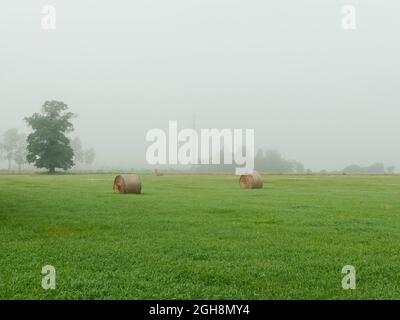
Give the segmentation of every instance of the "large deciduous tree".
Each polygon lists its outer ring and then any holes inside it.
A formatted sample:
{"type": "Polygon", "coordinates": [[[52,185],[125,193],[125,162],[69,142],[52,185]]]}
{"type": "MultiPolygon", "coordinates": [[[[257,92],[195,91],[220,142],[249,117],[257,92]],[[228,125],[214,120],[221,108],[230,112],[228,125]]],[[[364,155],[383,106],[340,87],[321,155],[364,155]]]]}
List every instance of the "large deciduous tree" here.
{"type": "Polygon", "coordinates": [[[74,164],[73,159],[74,153],[70,145],[70,141],[65,134],[73,130],[73,126],[70,121],[74,114],[68,111],[68,107],[64,102],[54,101],[46,101],[42,107],[41,113],[35,113],[30,117],[25,118],[28,125],[32,127],[33,131],[27,138],[27,148],[28,150],[27,159],[29,163],[33,163],[38,168],[45,168],[49,170],[49,173],[54,173],[57,167],[66,170],[70,169],[74,164]]]}

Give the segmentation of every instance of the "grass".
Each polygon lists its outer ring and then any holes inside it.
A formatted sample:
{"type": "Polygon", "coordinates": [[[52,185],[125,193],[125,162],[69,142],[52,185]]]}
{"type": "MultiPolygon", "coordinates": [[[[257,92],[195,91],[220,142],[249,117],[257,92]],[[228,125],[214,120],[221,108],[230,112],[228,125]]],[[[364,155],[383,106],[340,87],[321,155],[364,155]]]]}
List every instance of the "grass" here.
{"type": "Polygon", "coordinates": [[[238,188],[238,177],[226,175],[190,175],[142,176],[144,195],[120,195],[112,193],[113,176],[108,174],[90,175],[0,175],[0,299],[300,299],[400,299],[400,176],[309,176],[283,175],[265,176],[263,190],[242,190],[238,188]],[[41,267],[48,264],[55,266],[57,273],[57,289],[45,291],[41,286],[41,267]],[[342,290],[342,267],[349,264],[357,269],[357,290],[342,290]]]}

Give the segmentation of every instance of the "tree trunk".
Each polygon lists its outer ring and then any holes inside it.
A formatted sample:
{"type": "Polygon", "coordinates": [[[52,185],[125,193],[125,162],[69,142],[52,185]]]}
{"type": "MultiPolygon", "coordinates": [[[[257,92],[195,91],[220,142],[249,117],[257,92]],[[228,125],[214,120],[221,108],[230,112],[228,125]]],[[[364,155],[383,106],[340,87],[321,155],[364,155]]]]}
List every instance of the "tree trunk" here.
{"type": "Polygon", "coordinates": [[[52,174],[56,173],[55,172],[55,168],[54,167],[50,167],[49,169],[49,173],[52,174]]]}

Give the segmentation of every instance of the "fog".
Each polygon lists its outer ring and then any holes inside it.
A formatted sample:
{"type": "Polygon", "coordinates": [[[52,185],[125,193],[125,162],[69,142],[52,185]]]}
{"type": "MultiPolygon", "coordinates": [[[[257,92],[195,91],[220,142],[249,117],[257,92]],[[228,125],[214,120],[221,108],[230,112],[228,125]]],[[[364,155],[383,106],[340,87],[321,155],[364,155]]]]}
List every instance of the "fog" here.
{"type": "Polygon", "coordinates": [[[356,30],[343,30],[342,25],[342,1],[298,0],[261,1],[209,0],[61,1],[15,0],[0,2],[0,134],[12,126],[29,133],[23,118],[39,111],[45,100],[60,100],[68,104],[71,111],[78,115],[74,120],[75,131],[70,135],[80,137],[84,146],[93,147],[97,154],[95,166],[99,168],[133,168],[146,167],[145,153],[149,142],[145,141],[146,132],[153,128],[167,129],[169,120],[177,120],[180,128],[254,128],[256,148],[279,149],[284,157],[302,161],[307,168],[335,170],[352,163],[367,165],[377,161],[400,168],[398,144],[400,135],[400,92],[399,88],[400,58],[400,2],[396,0],[352,0],[347,3],[356,6],[356,30]],[[42,5],[53,5],[56,9],[56,30],[42,30],[42,5]]]}

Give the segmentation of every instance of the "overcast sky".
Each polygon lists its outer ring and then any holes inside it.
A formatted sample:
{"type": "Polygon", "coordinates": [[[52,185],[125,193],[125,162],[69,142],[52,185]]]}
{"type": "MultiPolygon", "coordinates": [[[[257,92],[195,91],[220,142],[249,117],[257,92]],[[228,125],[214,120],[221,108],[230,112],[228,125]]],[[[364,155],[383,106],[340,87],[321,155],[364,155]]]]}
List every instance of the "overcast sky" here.
{"type": "Polygon", "coordinates": [[[146,132],[153,128],[167,129],[169,120],[177,120],[180,128],[191,127],[195,118],[196,128],[255,128],[256,146],[268,149],[279,149],[285,157],[302,161],[306,167],[314,170],[327,169],[341,169],[352,162],[366,165],[379,161],[400,167],[399,141],[400,137],[400,0],[339,1],[335,0],[170,0],[64,1],[14,0],[0,2],[0,134],[12,126],[29,133],[22,119],[39,110],[44,100],[63,100],[78,117],[74,119],[75,131],[72,136],[79,136],[86,147],[94,147],[97,153],[96,165],[132,168],[145,166],[146,132]],[[356,30],[343,30],[341,8],[345,3],[356,6],[356,30]],[[42,30],[42,5],[51,4],[56,8],[56,30],[42,30]]]}

